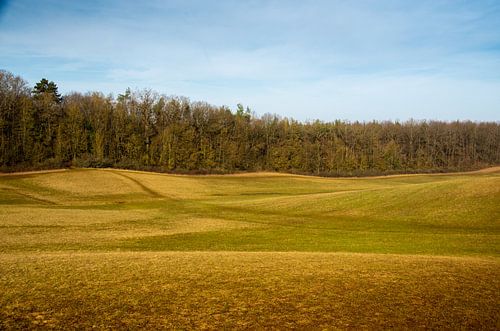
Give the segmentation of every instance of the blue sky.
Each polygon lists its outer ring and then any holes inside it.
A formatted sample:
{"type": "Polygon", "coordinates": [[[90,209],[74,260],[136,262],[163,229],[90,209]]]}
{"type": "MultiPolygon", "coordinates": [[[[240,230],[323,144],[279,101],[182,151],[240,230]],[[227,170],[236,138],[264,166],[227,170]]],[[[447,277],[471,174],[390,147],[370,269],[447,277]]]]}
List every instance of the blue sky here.
{"type": "Polygon", "coordinates": [[[56,82],[63,93],[96,91],[117,95],[129,87],[136,89],[150,88],[167,95],[180,95],[234,108],[240,101],[258,114],[275,113],[301,120],[404,120],[408,119],[471,120],[500,120],[500,1],[386,1],[382,0],[364,1],[305,0],[273,1],[199,0],[157,1],[102,0],[70,1],[0,0],[0,68],[22,76],[32,85],[43,77],[56,82]]]}

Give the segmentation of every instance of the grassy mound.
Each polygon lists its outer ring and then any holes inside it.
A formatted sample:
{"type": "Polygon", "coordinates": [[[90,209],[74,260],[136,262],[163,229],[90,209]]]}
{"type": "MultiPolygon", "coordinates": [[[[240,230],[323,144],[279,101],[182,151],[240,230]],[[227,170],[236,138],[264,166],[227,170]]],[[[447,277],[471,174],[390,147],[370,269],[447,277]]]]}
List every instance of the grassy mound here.
{"type": "Polygon", "coordinates": [[[141,328],[247,328],[252,327],[275,328],[449,328],[498,329],[500,312],[500,172],[498,168],[474,173],[394,176],[374,178],[325,178],[265,173],[235,175],[181,176],[109,169],[82,169],[8,175],[0,176],[0,292],[0,328],[141,328]]]}

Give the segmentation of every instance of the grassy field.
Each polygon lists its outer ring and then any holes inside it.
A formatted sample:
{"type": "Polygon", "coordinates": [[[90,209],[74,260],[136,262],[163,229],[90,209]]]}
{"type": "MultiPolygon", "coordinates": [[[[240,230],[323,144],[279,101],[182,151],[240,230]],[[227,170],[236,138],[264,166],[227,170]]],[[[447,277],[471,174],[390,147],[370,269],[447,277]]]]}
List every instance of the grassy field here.
{"type": "Polygon", "coordinates": [[[107,169],[81,169],[0,176],[0,329],[53,328],[172,328],[176,329],[267,328],[332,329],[437,328],[500,329],[500,171],[499,167],[475,173],[332,179],[267,173],[215,176],[180,176],[107,169]]]}

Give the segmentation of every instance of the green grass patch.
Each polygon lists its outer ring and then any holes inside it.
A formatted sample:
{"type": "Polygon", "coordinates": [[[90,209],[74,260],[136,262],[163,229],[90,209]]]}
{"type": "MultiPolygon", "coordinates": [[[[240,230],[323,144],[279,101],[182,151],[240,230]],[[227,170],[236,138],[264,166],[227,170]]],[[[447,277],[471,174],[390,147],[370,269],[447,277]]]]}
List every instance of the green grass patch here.
{"type": "Polygon", "coordinates": [[[238,176],[176,176],[114,170],[74,170],[57,173],[0,177],[0,202],[4,207],[0,214],[1,239],[0,250],[5,251],[32,251],[89,249],[102,251],[107,249],[156,250],[307,251],[422,254],[439,255],[482,255],[497,256],[500,252],[500,177],[498,173],[453,175],[420,175],[377,178],[335,179],[285,175],[257,174],[238,176]]]}
{"type": "Polygon", "coordinates": [[[498,329],[500,293],[500,175],[498,171],[470,174],[411,175],[376,178],[323,178],[265,173],[219,176],[180,176],[108,169],[78,169],[60,172],[0,176],[0,329],[277,329],[498,329]]]}

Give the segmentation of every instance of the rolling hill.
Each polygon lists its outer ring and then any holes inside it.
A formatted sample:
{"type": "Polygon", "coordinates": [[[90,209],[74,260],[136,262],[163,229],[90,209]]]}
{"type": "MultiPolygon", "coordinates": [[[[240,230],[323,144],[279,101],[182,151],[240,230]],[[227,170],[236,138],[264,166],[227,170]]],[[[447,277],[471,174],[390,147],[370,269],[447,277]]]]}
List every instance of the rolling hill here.
{"type": "Polygon", "coordinates": [[[0,175],[0,292],[0,327],[11,328],[91,328],[316,328],[451,328],[498,329],[500,325],[500,171],[499,167],[473,173],[393,176],[366,178],[324,178],[271,173],[195,176],[171,175],[113,169],[79,169],[0,175]]]}

